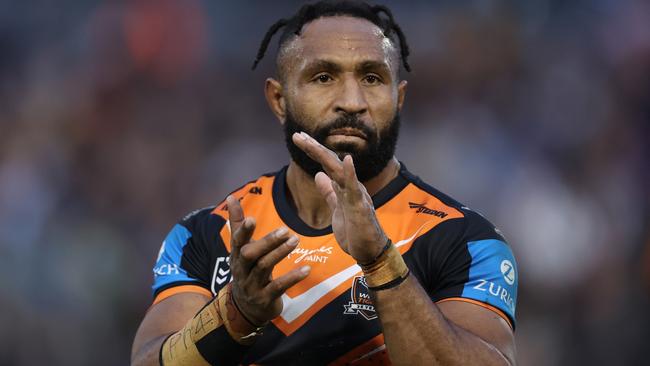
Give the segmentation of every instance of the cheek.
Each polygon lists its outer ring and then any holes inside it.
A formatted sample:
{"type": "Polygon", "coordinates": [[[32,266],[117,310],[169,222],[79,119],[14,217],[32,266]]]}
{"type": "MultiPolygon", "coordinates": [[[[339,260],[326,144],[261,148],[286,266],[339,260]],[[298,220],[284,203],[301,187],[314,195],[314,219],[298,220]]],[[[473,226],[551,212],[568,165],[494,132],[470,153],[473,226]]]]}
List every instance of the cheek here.
{"type": "Polygon", "coordinates": [[[290,111],[299,122],[303,124],[303,127],[313,130],[319,123],[318,121],[326,120],[328,108],[327,99],[312,92],[310,92],[309,88],[304,88],[293,93],[288,104],[290,111]]]}
{"type": "Polygon", "coordinates": [[[313,132],[315,126],[315,122],[314,113],[311,106],[303,100],[305,98],[292,98],[291,101],[287,100],[287,106],[288,112],[294,120],[308,132],[313,132]]]}
{"type": "Polygon", "coordinates": [[[391,122],[395,115],[397,108],[397,92],[393,93],[392,90],[385,90],[374,93],[369,100],[372,100],[370,107],[370,113],[372,118],[375,123],[378,130],[384,130],[391,122]]]}

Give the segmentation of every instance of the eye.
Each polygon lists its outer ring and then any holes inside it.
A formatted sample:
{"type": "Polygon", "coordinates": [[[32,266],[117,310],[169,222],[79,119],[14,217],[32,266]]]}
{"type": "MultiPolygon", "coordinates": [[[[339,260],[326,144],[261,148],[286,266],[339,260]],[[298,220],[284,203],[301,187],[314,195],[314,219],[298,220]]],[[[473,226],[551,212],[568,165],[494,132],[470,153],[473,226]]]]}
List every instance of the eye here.
{"type": "Polygon", "coordinates": [[[319,74],[312,80],[314,81],[321,84],[325,84],[333,80],[333,79],[330,75],[326,74],[319,74]]]}
{"type": "Polygon", "coordinates": [[[368,74],[370,75],[366,75],[363,80],[366,84],[373,85],[381,83],[382,81],[380,77],[374,74],[368,74]]]}

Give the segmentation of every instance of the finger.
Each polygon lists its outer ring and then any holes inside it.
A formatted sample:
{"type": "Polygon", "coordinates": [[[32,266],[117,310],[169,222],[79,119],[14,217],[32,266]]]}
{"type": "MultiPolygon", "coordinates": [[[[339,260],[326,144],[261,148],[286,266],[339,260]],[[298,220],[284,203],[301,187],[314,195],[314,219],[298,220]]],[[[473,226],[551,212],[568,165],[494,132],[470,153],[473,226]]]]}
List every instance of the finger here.
{"type": "Polygon", "coordinates": [[[355,170],[354,163],[352,156],[348,154],[344,157],[343,162],[343,166],[344,176],[348,182],[352,182],[352,181],[356,182],[358,181],[355,170]]]}
{"type": "Polygon", "coordinates": [[[300,133],[295,133],[292,137],[295,144],[311,158],[320,164],[331,178],[338,181],[342,179],[342,165],[341,161],[335,153],[321,144],[306,133],[302,132],[300,133]]]}
{"type": "Polygon", "coordinates": [[[311,270],[311,266],[304,266],[302,267],[291,271],[282,276],[275,279],[268,284],[264,289],[267,293],[270,298],[274,299],[279,297],[291,287],[306,278],[309,274],[311,270]]]}
{"type": "Polygon", "coordinates": [[[345,182],[344,188],[345,192],[344,196],[347,203],[354,204],[363,199],[362,184],[358,181],[354,164],[353,159],[351,155],[346,155],[343,160],[343,174],[345,182]]]}
{"type": "Polygon", "coordinates": [[[244,215],[243,210],[238,200],[233,195],[229,195],[226,199],[227,206],[229,217],[231,233],[236,231],[243,223],[244,219],[244,215]]]}
{"type": "Polygon", "coordinates": [[[249,266],[239,264],[242,262],[240,254],[241,248],[251,240],[255,227],[255,220],[252,218],[244,218],[243,223],[235,232],[231,234],[230,266],[232,271],[233,277],[238,278],[244,278],[249,270],[249,266]]]}
{"type": "Polygon", "coordinates": [[[315,177],[315,183],[317,188],[320,193],[325,199],[328,205],[333,212],[337,206],[337,199],[336,195],[334,191],[333,184],[332,180],[323,172],[318,172],[315,177]]]}
{"type": "Polygon", "coordinates": [[[289,232],[286,226],[273,231],[262,238],[258,240],[243,246],[240,251],[240,256],[246,265],[251,266],[260,258],[279,246],[289,239],[289,232]]]}
{"type": "Polygon", "coordinates": [[[239,248],[246,243],[249,242],[254,231],[255,225],[254,219],[244,217],[244,213],[239,200],[232,195],[229,195],[226,200],[229,216],[229,222],[231,234],[231,250],[236,257],[239,252],[239,248]]]}
{"type": "Polygon", "coordinates": [[[265,284],[271,281],[270,275],[272,272],[275,265],[285,258],[297,247],[299,240],[297,236],[293,235],[281,245],[277,247],[258,259],[251,271],[250,274],[258,278],[259,283],[265,284]]]}
{"type": "Polygon", "coordinates": [[[238,227],[236,231],[232,232],[231,237],[231,245],[232,251],[239,255],[241,248],[251,241],[256,225],[255,219],[251,217],[244,219],[242,224],[238,227]]]}

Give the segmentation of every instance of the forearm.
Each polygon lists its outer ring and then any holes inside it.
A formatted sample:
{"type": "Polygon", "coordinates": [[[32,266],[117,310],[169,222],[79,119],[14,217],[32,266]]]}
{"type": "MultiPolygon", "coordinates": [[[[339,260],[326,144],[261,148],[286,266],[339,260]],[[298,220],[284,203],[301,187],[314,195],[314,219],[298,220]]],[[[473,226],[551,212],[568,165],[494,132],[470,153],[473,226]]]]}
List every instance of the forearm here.
{"type": "Polygon", "coordinates": [[[161,347],[163,342],[169,335],[164,335],[159,337],[158,337],[151,340],[139,348],[136,353],[133,354],[131,361],[131,366],[159,366],[160,364],[159,358],[160,352],[161,347]]]}
{"type": "Polygon", "coordinates": [[[241,315],[231,299],[230,285],[226,285],[215,298],[209,301],[190,319],[177,331],[169,330],[155,332],[148,337],[142,336],[136,336],[132,359],[132,365],[158,365],[171,366],[194,365],[198,366],[215,364],[222,365],[232,365],[239,364],[250,346],[255,339],[256,329],[249,324],[241,315]]]}
{"type": "Polygon", "coordinates": [[[422,288],[416,278],[411,275],[408,279],[396,287],[380,291],[371,291],[374,303],[383,327],[384,338],[392,363],[398,365],[428,364],[433,365],[511,365],[510,361],[495,347],[473,334],[457,326],[446,318],[422,288]]]}

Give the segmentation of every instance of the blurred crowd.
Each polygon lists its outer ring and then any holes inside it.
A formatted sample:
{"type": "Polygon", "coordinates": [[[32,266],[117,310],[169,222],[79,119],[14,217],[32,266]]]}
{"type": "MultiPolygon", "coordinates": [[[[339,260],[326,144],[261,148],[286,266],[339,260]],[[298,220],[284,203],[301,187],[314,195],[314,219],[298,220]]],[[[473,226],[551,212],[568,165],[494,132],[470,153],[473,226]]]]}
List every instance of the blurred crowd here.
{"type": "MultiPolygon", "coordinates": [[[[280,125],[267,108],[262,93],[263,80],[274,73],[275,45],[256,71],[249,70],[264,32],[276,20],[294,13],[301,1],[98,0],[0,1],[0,289],[0,365],[128,365],[134,332],[151,302],[152,267],[162,239],[178,219],[191,210],[219,202],[230,191],[265,172],[277,170],[288,161],[280,125]]],[[[403,74],[409,84],[397,157],[424,180],[487,216],[504,232],[518,260],[520,275],[517,340],[520,365],[639,365],[647,363],[646,347],[650,334],[650,73],[650,2],[642,0],[541,0],[520,2],[491,0],[441,1],[387,1],[410,42],[412,72],[403,74]]]]}

